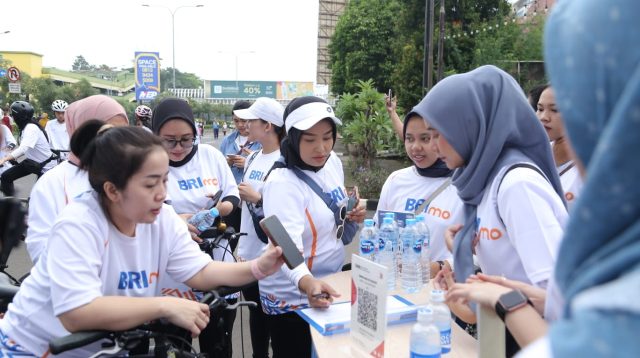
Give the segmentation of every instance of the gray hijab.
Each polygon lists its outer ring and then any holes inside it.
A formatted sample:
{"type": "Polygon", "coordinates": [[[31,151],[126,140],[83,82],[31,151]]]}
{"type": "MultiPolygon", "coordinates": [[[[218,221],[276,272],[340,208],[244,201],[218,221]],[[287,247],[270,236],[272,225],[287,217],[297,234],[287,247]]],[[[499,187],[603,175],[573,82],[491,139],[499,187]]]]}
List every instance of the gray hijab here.
{"type": "Polygon", "coordinates": [[[465,165],[455,171],[452,182],[465,205],[465,225],[457,235],[454,245],[454,259],[456,280],[463,283],[473,271],[472,244],[475,228],[477,206],[500,169],[518,163],[531,163],[540,168],[559,196],[563,198],[562,190],[547,135],[516,81],[505,72],[494,66],[483,66],[467,73],[450,76],[439,82],[413,110],[420,115],[446,139],[464,160],[465,165]]]}

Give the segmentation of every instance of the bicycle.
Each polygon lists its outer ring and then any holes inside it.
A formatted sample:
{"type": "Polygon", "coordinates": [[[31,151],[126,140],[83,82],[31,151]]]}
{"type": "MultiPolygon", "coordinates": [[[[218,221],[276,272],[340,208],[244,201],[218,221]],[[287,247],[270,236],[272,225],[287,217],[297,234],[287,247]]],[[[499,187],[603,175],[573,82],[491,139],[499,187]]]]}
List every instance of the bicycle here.
{"type": "MultiPolygon", "coordinates": [[[[183,342],[187,348],[177,347],[172,340],[183,340],[180,336],[172,334],[170,330],[174,327],[165,320],[160,320],[155,322],[144,324],[138,327],[124,331],[94,331],[78,332],[52,340],[49,345],[50,351],[54,355],[85,346],[103,340],[107,340],[102,344],[103,349],[92,355],[90,358],[121,356],[142,358],[146,357],[163,358],[171,357],[180,358],[204,358],[206,354],[196,352],[192,345],[188,342],[183,342]],[[130,354],[137,346],[150,338],[154,339],[153,353],[139,354],[130,354]]],[[[240,301],[232,305],[228,304],[224,296],[237,292],[242,288],[221,287],[217,290],[211,290],[199,301],[209,305],[212,317],[220,317],[223,310],[234,310],[242,306],[255,306],[255,302],[240,301]]]]}

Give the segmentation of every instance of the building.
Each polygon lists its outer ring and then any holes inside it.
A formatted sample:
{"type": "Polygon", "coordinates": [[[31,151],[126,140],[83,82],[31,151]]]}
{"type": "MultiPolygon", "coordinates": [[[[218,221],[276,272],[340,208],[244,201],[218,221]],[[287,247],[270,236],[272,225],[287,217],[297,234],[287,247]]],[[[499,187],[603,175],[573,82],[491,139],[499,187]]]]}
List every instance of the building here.
{"type": "Polygon", "coordinates": [[[330,85],[331,81],[331,71],[329,67],[330,60],[329,49],[329,44],[334,33],[337,22],[339,17],[343,12],[347,4],[348,0],[319,0],[318,40],[317,61],[317,76],[316,81],[317,85],[330,85]]]}
{"type": "Polygon", "coordinates": [[[42,59],[43,55],[32,52],[20,51],[0,51],[0,55],[13,66],[19,69],[23,73],[27,74],[33,78],[38,78],[42,76],[42,59]]]}

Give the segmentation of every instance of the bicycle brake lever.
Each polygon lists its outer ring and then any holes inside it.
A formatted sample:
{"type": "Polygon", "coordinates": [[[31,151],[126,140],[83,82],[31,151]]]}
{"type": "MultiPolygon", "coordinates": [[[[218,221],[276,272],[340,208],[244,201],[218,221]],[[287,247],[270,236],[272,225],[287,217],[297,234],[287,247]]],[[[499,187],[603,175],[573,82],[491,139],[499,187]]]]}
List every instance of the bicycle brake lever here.
{"type": "Polygon", "coordinates": [[[121,347],[116,343],[112,347],[99,351],[93,355],[88,358],[98,358],[103,356],[104,355],[110,356],[118,353],[124,349],[121,347]]]}
{"type": "Polygon", "coordinates": [[[234,310],[241,306],[253,307],[257,307],[257,303],[256,302],[248,301],[239,301],[235,303],[230,305],[228,305],[224,308],[230,310],[234,310]]]}

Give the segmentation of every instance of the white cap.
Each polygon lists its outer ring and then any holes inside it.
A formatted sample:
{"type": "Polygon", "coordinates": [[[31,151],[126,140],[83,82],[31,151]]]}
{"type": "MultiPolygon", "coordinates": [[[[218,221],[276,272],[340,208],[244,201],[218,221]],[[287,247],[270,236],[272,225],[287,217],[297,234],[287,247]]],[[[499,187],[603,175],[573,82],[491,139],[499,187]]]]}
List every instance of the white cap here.
{"type": "Polygon", "coordinates": [[[279,127],[282,127],[284,123],[283,116],[284,109],[282,105],[274,99],[265,97],[260,97],[248,108],[245,109],[235,110],[234,113],[238,118],[245,120],[250,120],[261,119],[271,123],[279,127]]]}
{"type": "Polygon", "coordinates": [[[437,290],[435,289],[431,291],[431,301],[434,302],[438,303],[446,301],[445,300],[445,292],[442,290],[437,290]]]}
{"type": "Polygon", "coordinates": [[[341,120],[337,118],[331,106],[325,102],[309,102],[298,107],[289,113],[286,119],[286,131],[288,132],[292,127],[303,131],[310,128],[320,121],[326,118],[330,118],[338,125],[342,124],[341,120]]]}

